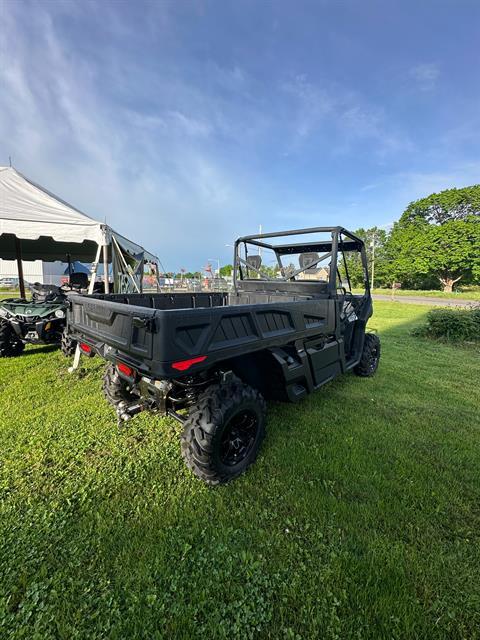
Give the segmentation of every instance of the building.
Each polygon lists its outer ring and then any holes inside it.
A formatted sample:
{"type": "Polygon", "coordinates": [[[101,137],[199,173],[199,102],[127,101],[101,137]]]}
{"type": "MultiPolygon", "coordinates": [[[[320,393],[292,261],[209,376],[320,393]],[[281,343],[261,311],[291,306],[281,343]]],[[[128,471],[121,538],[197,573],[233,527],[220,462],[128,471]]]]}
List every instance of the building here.
{"type": "MultiPolygon", "coordinates": [[[[25,281],[30,283],[39,282],[43,284],[53,284],[59,286],[62,282],[64,278],[64,273],[68,265],[60,261],[52,262],[45,262],[41,260],[36,260],[32,261],[23,261],[23,267],[24,277],[25,281]]],[[[18,281],[18,273],[16,260],[10,260],[0,259],[0,287],[2,280],[10,279],[16,282],[18,281]]]]}

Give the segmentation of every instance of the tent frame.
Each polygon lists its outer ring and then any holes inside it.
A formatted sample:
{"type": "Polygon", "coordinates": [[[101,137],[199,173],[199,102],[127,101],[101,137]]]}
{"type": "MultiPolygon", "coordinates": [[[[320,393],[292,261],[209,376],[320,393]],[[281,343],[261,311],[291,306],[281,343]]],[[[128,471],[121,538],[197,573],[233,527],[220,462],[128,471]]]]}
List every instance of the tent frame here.
{"type": "Polygon", "coordinates": [[[88,295],[93,293],[98,276],[99,265],[103,256],[104,283],[103,288],[107,295],[118,286],[120,291],[142,291],[143,265],[146,261],[156,263],[156,284],[159,291],[158,268],[158,258],[127,238],[117,233],[111,227],[88,216],[22,174],[13,167],[0,166],[0,258],[17,260],[18,280],[21,298],[26,299],[23,260],[68,261],[71,276],[71,259],[92,263],[88,295]],[[113,290],[109,278],[109,265],[111,261],[114,283],[113,290]]]}
{"type": "MultiPolygon", "coordinates": [[[[125,270],[125,272],[130,278],[134,286],[138,293],[141,293],[141,289],[138,285],[135,278],[130,266],[127,263],[125,259],[122,251],[114,235],[112,235],[112,250],[115,248],[118,253],[121,262],[125,270]]],[[[105,246],[104,248],[104,262],[106,253],[105,246]]],[[[107,289],[104,293],[108,293],[107,289]]],[[[112,257],[112,264],[113,262],[113,255],[112,257]]]]}
{"type": "MultiPolygon", "coordinates": [[[[105,294],[110,294],[110,283],[108,275],[109,269],[109,261],[108,248],[111,247],[112,255],[112,264],[113,262],[113,253],[116,252],[120,259],[120,263],[122,266],[122,272],[129,277],[136,291],[140,294],[141,290],[136,280],[135,276],[131,268],[126,261],[121,247],[113,234],[110,237],[110,243],[98,244],[95,259],[92,265],[91,272],[91,276],[88,293],[89,294],[93,293],[93,289],[98,275],[98,268],[101,256],[103,256],[104,282],[104,290],[105,294]]],[[[20,295],[23,300],[25,297],[25,282],[24,278],[21,239],[15,236],[15,240],[16,258],[18,274],[20,295]]],[[[68,253],[66,257],[69,267],[69,276],[71,273],[71,257],[68,253]]],[[[158,278],[158,267],[156,270],[156,278],[157,288],[159,287],[158,278]]]]}
{"type": "Polygon", "coordinates": [[[25,299],[25,286],[22,260],[21,243],[20,239],[16,236],[15,237],[16,258],[17,264],[17,269],[18,273],[20,294],[21,298],[25,299]]]}
{"type": "MultiPolygon", "coordinates": [[[[110,294],[109,269],[109,261],[108,248],[111,247],[112,257],[112,265],[114,251],[118,254],[122,268],[122,273],[128,276],[136,291],[140,294],[141,290],[136,280],[133,271],[126,261],[121,248],[117,240],[113,234],[110,235],[110,243],[107,242],[107,237],[105,233],[105,242],[97,244],[97,249],[94,261],[91,264],[91,275],[87,294],[92,295],[98,275],[98,269],[101,258],[103,258],[104,278],[104,290],[105,294],[110,294]]],[[[19,279],[20,296],[25,300],[25,285],[23,271],[21,244],[21,239],[15,236],[16,255],[19,279]]],[[[79,367],[81,352],[80,348],[77,344],[72,365],[68,370],[70,374],[79,367]]],[[[159,288],[158,273],[158,266],[156,272],[156,276],[157,288],[159,288]]],[[[67,257],[70,272],[71,257],[69,253],[67,257]]]]}

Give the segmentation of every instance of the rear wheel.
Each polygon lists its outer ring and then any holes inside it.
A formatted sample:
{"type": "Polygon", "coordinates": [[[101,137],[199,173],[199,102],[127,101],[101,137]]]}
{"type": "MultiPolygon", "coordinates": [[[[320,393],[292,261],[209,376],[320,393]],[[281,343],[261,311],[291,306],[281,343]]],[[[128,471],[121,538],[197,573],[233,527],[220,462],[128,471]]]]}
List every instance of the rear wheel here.
{"type": "Polygon", "coordinates": [[[361,359],[354,369],[355,374],[362,377],[369,377],[374,375],[378,367],[380,356],[380,340],[378,336],[374,334],[368,333],[365,336],[364,345],[361,359]]]}
{"type": "Polygon", "coordinates": [[[116,408],[122,401],[130,402],[139,397],[133,394],[127,382],[122,378],[120,376],[114,364],[109,363],[105,369],[103,379],[103,391],[106,398],[110,404],[116,408]]]}
{"type": "Polygon", "coordinates": [[[20,355],[23,351],[25,347],[24,343],[19,338],[9,323],[3,320],[0,324],[0,357],[14,357],[20,355]]]}
{"type": "Polygon", "coordinates": [[[61,340],[61,349],[63,354],[67,357],[73,356],[75,352],[77,344],[77,341],[71,338],[68,332],[67,327],[65,327],[62,333],[61,340]]]}
{"type": "Polygon", "coordinates": [[[198,402],[192,409],[184,425],[184,429],[181,439],[181,450],[185,463],[198,477],[211,486],[225,483],[241,474],[255,461],[262,441],[265,435],[265,424],[266,404],[260,392],[239,381],[215,385],[207,389],[200,397],[198,402]]]}

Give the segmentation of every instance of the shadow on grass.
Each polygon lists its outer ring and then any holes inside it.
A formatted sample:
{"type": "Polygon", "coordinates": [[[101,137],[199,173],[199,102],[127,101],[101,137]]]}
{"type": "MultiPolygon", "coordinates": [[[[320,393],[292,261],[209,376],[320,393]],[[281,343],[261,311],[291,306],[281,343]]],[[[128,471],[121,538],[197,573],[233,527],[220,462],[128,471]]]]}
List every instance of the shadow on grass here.
{"type": "Polygon", "coordinates": [[[28,348],[23,351],[19,357],[23,357],[45,353],[49,353],[60,349],[60,346],[56,344],[52,344],[50,345],[28,345],[28,348]]]}

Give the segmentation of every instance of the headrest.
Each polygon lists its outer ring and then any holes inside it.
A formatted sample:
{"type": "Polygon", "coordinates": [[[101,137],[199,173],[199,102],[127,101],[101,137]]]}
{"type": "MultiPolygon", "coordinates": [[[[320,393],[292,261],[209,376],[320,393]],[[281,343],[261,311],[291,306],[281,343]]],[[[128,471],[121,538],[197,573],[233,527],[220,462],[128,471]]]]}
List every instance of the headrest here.
{"type": "Polygon", "coordinates": [[[318,269],[318,265],[316,263],[319,259],[319,254],[315,252],[308,252],[299,254],[299,262],[300,268],[304,269],[306,273],[317,273],[318,269]],[[312,263],[312,266],[306,269],[304,268],[312,263]]]}
{"type": "Polygon", "coordinates": [[[254,269],[259,270],[262,263],[262,259],[260,255],[250,255],[252,256],[247,256],[246,263],[254,269]]]}
{"type": "Polygon", "coordinates": [[[82,289],[87,288],[89,280],[87,273],[81,272],[74,272],[70,274],[69,283],[72,288],[73,287],[82,289]]]}

